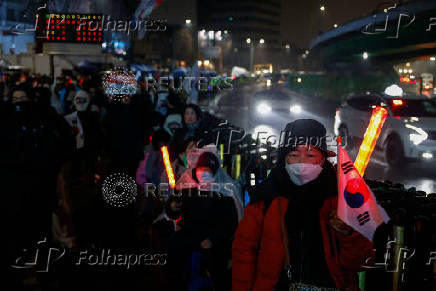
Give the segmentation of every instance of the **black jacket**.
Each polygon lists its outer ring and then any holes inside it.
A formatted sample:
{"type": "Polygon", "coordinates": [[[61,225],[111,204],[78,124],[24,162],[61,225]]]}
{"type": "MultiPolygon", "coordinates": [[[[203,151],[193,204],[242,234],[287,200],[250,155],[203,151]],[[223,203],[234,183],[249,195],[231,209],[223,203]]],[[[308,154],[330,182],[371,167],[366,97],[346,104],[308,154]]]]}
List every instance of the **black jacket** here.
{"type": "Polygon", "coordinates": [[[209,237],[214,247],[231,247],[232,238],[237,226],[237,213],[234,202],[232,197],[227,197],[215,192],[198,191],[197,189],[183,189],[181,198],[183,205],[182,231],[187,244],[193,249],[199,249],[202,241],[209,237]]]}
{"type": "Polygon", "coordinates": [[[121,171],[126,172],[134,177],[139,161],[144,158],[144,145],[148,142],[152,124],[151,121],[151,109],[147,96],[141,95],[132,96],[129,104],[124,104],[114,103],[109,105],[107,114],[103,121],[103,125],[105,140],[105,153],[110,159],[112,163],[111,168],[115,171],[121,171]]]}

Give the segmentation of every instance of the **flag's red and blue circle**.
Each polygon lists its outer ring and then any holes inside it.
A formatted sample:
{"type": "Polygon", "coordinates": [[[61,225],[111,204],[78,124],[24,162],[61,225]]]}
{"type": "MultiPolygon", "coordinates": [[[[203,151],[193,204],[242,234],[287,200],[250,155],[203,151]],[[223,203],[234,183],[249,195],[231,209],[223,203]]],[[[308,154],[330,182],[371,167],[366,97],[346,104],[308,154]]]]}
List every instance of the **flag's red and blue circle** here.
{"type": "Polygon", "coordinates": [[[366,185],[363,180],[358,178],[355,178],[348,181],[346,186],[344,190],[344,197],[346,202],[349,207],[354,208],[360,208],[368,199],[370,195],[369,191],[366,185]]]}

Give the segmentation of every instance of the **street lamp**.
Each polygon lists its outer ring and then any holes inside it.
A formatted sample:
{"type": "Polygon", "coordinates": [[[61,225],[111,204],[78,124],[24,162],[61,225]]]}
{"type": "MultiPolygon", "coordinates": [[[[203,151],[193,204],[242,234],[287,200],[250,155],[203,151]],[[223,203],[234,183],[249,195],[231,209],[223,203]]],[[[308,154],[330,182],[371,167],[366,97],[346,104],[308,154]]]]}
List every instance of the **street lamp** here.
{"type": "Polygon", "coordinates": [[[339,26],[336,24],[334,24],[334,28],[337,28],[339,26]]]}
{"type": "Polygon", "coordinates": [[[368,57],[368,53],[366,52],[364,52],[362,56],[364,60],[365,58],[365,61],[368,57]]]}
{"type": "MultiPolygon", "coordinates": [[[[185,28],[184,28],[191,38],[189,42],[191,43],[192,50],[191,55],[192,61],[192,65],[194,66],[196,62],[198,53],[198,47],[199,31],[202,36],[205,31],[203,28],[200,32],[195,22],[193,22],[191,18],[186,18],[185,21],[185,28]]],[[[174,52],[173,54],[173,59],[174,57],[174,52]]],[[[186,37],[189,37],[187,34],[186,37]]],[[[173,46],[174,46],[174,42],[173,41],[173,46]]],[[[173,48],[173,53],[174,51],[174,47],[173,48]]]]}
{"type": "Polygon", "coordinates": [[[325,10],[325,6],[321,4],[321,0],[319,1],[320,9],[318,11],[318,30],[317,35],[320,35],[321,33],[321,16],[322,12],[326,11],[325,10]]]}
{"type": "Polygon", "coordinates": [[[252,43],[251,38],[247,38],[246,41],[246,42],[249,46],[250,52],[250,72],[253,72],[254,60],[254,51],[255,49],[253,44],[252,43]]]}

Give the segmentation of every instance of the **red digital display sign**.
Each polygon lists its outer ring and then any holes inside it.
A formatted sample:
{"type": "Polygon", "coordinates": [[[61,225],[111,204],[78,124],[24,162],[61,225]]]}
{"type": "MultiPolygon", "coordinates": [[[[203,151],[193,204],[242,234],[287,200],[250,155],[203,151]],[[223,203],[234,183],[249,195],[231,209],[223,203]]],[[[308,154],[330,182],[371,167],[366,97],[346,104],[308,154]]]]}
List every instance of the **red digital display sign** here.
{"type": "Polygon", "coordinates": [[[103,42],[102,14],[84,14],[62,13],[43,13],[41,14],[36,14],[36,37],[46,42],[84,43],[93,43],[98,44],[103,42]]]}

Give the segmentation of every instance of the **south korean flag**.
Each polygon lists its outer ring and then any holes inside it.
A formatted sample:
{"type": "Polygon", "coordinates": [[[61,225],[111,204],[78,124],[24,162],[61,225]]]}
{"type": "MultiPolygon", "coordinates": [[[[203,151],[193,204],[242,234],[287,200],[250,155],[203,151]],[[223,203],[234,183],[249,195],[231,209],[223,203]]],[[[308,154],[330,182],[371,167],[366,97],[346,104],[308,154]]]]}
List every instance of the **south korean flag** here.
{"type": "Polygon", "coordinates": [[[352,228],[360,233],[371,241],[378,226],[384,222],[387,223],[390,219],[385,210],[377,203],[374,195],[361,176],[346,152],[340,145],[338,151],[338,217],[352,228]]]}

